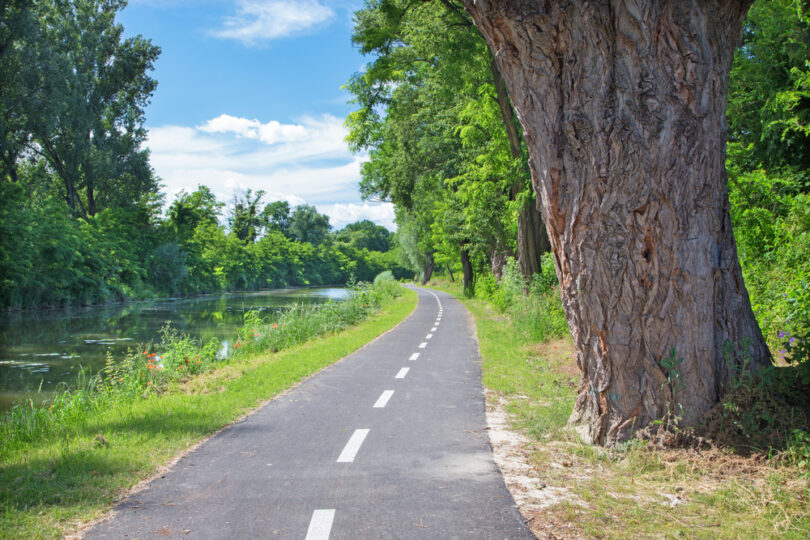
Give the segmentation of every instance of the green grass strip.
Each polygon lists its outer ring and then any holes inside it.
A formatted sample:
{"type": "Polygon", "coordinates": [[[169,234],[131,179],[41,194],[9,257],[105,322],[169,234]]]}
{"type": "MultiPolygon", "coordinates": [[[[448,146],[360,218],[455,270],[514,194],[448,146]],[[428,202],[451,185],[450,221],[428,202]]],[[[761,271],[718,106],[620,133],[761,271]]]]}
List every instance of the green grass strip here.
{"type": "Polygon", "coordinates": [[[8,456],[0,465],[0,538],[58,538],[85,522],[102,516],[124,491],[152,475],[176,455],[303,379],[353,352],[405,319],[417,306],[416,292],[404,289],[403,294],[373,316],[353,327],[331,336],[316,338],[296,347],[272,354],[258,353],[199,376],[185,383],[171,387],[168,393],[143,399],[115,402],[107,409],[91,413],[61,430],[60,436],[32,442],[8,456]]]}

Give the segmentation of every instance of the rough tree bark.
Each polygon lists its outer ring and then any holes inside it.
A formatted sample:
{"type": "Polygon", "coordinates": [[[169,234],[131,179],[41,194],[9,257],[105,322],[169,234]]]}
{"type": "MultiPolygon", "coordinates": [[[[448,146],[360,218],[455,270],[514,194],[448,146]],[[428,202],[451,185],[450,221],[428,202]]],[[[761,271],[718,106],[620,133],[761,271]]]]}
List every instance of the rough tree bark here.
{"type": "MultiPolygon", "coordinates": [[[[539,211],[537,199],[533,197],[520,211],[518,223],[516,252],[519,267],[522,275],[528,282],[534,274],[541,272],[541,255],[551,249],[545,226],[539,211]]],[[[520,138],[514,121],[514,115],[504,79],[493,56],[490,66],[492,74],[502,121],[506,131],[512,157],[519,160],[522,156],[520,138]]],[[[510,195],[513,201],[522,190],[522,186],[517,183],[512,186],[510,195]]]]}
{"type": "Polygon", "coordinates": [[[504,246],[500,239],[496,238],[492,242],[492,247],[489,254],[490,266],[491,271],[497,280],[501,279],[503,274],[503,270],[506,264],[507,258],[514,255],[508,246],[504,246]]]}
{"type": "Polygon", "coordinates": [[[474,275],[473,268],[466,245],[462,245],[460,251],[460,256],[463,273],[462,283],[464,294],[469,297],[473,296],[474,292],[474,275]]]}
{"type": "Polygon", "coordinates": [[[670,412],[683,415],[684,424],[694,424],[722,395],[732,374],[747,359],[754,368],[768,363],[770,355],[755,320],[741,275],[730,221],[724,164],[726,134],[725,109],[730,65],[750,0],[576,0],[571,2],[466,0],[466,8],[493,50],[523,128],[529,151],[532,176],[552,245],[566,313],[575,342],[582,381],[571,421],[585,440],[609,445],[629,438],[635,430],[670,412]],[[671,384],[675,369],[684,385],[671,384]]]}

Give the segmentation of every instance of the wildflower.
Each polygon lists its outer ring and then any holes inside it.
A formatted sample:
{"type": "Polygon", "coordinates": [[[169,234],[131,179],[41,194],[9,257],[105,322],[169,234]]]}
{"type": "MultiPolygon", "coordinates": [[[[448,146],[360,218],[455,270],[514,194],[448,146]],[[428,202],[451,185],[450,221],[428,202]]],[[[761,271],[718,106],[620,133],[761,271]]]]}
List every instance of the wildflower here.
{"type": "Polygon", "coordinates": [[[144,351],[143,354],[143,355],[147,355],[149,354],[148,351],[144,351]]]}
{"type": "Polygon", "coordinates": [[[274,329],[277,329],[278,328],[278,324],[274,323],[273,326],[274,329]]]}
{"type": "Polygon", "coordinates": [[[196,355],[196,359],[199,359],[199,355],[196,355]]]}
{"type": "Polygon", "coordinates": [[[198,360],[194,363],[199,364],[202,362],[199,360],[198,360]]]}
{"type": "Polygon", "coordinates": [[[123,382],[124,380],[124,379],[122,376],[119,380],[119,382],[123,382]]]}
{"type": "Polygon", "coordinates": [[[181,371],[183,368],[183,366],[179,366],[178,369],[178,371],[181,371]]]}
{"type": "Polygon", "coordinates": [[[152,385],[151,381],[148,381],[147,383],[147,387],[151,386],[152,385]]]}

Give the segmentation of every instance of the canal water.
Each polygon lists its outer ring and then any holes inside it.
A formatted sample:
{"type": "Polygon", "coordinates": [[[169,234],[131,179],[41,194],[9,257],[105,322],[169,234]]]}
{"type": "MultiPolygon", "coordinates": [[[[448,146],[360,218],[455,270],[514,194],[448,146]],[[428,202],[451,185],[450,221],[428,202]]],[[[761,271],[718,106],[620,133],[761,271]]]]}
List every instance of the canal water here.
{"type": "Polygon", "coordinates": [[[345,298],[349,292],[342,288],[289,289],[205,296],[183,299],[139,302],[109,306],[95,306],[68,310],[32,311],[0,315],[0,411],[7,410],[14,402],[29,398],[46,398],[50,393],[74,382],[81,367],[93,375],[104,366],[108,350],[117,358],[122,357],[128,348],[159,340],[160,329],[169,321],[178,330],[202,341],[216,337],[222,342],[224,354],[235,340],[237,328],[242,325],[244,313],[251,310],[270,312],[297,303],[315,304],[345,298]]]}

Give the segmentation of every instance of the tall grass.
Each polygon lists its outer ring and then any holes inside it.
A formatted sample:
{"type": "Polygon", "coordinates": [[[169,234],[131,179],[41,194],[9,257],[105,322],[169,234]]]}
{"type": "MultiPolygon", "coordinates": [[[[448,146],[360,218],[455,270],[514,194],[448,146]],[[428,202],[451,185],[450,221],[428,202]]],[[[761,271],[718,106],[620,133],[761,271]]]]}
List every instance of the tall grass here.
{"type": "Polygon", "coordinates": [[[569,334],[569,328],[563,310],[557,283],[557,279],[550,252],[543,256],[542,272],[533,276],[532,282],[526,282],[520,272],[517,262],[511,258],[505,264],[501,279],[497,282],[490,273],[480,277],[476,283],[475,297],[488,301],[498,310],[509,315],[514,333],[518,333],[523,340],[537,342],[544,342],[550,339],[563,337],[569,334]]]}
{"type": "Polygon", "coordinates": [[[380,274],[373,284],[361,283],[352,286],[349,298],[337,302],[331,301],[320,306],[306,305],[295,305],[280,312],[267,321],[263,321],[257,311],[246,314],[246,324],[239,330],[239,338],[234,346],[237,355],[262,351],[278,351],[301,343],[318,336],[334,333],[356,324],[377,310],[389,300],[401,294],[400,287],[389,273],[380,274]]]}

